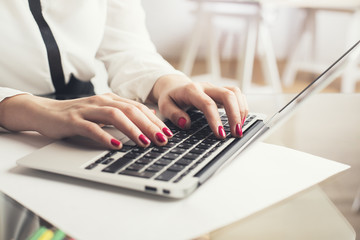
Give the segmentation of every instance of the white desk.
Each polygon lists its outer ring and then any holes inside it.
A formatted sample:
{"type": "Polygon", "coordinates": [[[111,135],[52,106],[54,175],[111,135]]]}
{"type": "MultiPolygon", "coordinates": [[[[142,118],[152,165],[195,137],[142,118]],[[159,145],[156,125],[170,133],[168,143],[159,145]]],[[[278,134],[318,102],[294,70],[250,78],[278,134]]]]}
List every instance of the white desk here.
{"type": "MultiPolygon", "coordinates": [[[[83,221],[97,221],[91,225],[103,227],[97,231],[107,231],[113,228],[115,232],[119,230],[123,224],[133,227],[137,231],[148,230],[165,222],[153,223],[150,217],[148,226],[140,226],[137,230],[136,217],[127,219],[121,219],[122,215],[121,211],[108,212],[108,217],[101,210],[108,210],[107,204],[114,204],[115,209],[122,208],[124,212],[125,210],[135,210],[121,205],[121,202],[116,203],[108,197],[118,198],[120,194],[137,202],[156,202],[156,205],[163,205],[164,212],[160,213],[163,217],[168,217],[170,213],[178,214],[179,210],[191,208],[195,211],[193,215],[188,216],[189,220],[197,219],[199,223],[211,218],[214,223],[224,217],[222,209],[226,210],[223,204],[214,204],[214,210],[211,212],[201,212],[201,206],[206,199],[195,199],[200,194],[194,195],[195,202],[184,201],[175,203],[175,207],[168,207],[173,203],[170,201],[166,201],[150,198],[146,200],[142,199],[144,195],[99,184],[95,184],[80,180],[75,180],[71,178],[53,175],[51,174],[16,168],[14,162],[10,162],[2,159],[1,164],[1,173],[9,172],[11,176],[7,180],[16,180],[20,179],[19,183],[27,183],[24,181],[30,180],[34,183],[30,188],[22,189],[20,193],[15,189],[11,189],[17,200],[27,206],[31,205],[31,209],[64,230],[68,231],[76,236],[87,236],[85,232],[91,232],[98,234],[96,229],[84,226],[83,221]],[[49,188],[53,184],[57,189],[58,196],[47,196],[46,193],[41,194],[42,187],[49,188]],[[69,211],[73,208],[73,212],[68,212],[69,217],[68,221],[57,219],[59,215],[59,211],[69,211]],[[70,191],[70,187],[72,192],[78,190],[78,196],[66,195],[70,191]],[[85,204],[86,209],[77,209],[82,207],[82,202],[86,203],[91,202],[92,206],[85,204]],[[81,193],[84,196],[91,196],[91,199],[85,199],[81,197],[81,193]],[[30,199],[34,200],[34,193],[37,197],[38,201],[32,201],[30,204],[30,199]],[[61,204],[56,204],[56,199],[61,199],[61,204]],[[62,206],[62,209],[58,209],[57,206],[62,206]],[[96,218],[101,215],[105,218],[96,218]],[[117,219],[123,220],[117,223],[117,219]],[[199,209],[195,208],[198,205],[199,209]]],[[[339,215],[335,217],[337,212],[322,193],[315,188],[314,192],[309,192],[312,194],[298,195],[300,200],[308,198],[313,199],[307,206],[317,205],[328,206],[327,211],[338,224],[339,229],[338,233],[343,233],[346,237],[340,239],[355,239],[353,231],[346,221],[339,215]]],[[[46,144],[51,141],[38,135],[10,135],[0,136],[5,141],[1,141],[1,149],[7,151],[9,147],[15,144],[20,149],[26,153],[46,144]]],[[[273,100],[276,99],[280,101],[282,97],[269,96],[249,96],[249,101],[254,110],[258,111],[263,109],[265,113],[271,113],[273,109],[277,109],[273,104],[273,100]]],[[[143,216],[144,212],[150,214],[156,214],[149,209],[142,207],[141,211],[133,211],[137,218],[143,216]]],[[[188,228],[192,228],[196,233],[196,227],[185,224],[187,219],[181,219],[178,221],[186,225],[178,225],[178,229],[181,234],[181,229],[188,228]]],[[[352,102],[355,106],[359,106],[355,101],[360,102],[360,96],[356,95],[350,98],[344,97],[344,102],[352,102]]],[[[268,193],[250,193],[257,197],[252,200],[258,201],[260,196],[267,197],[267,194],[271,195],[271,188],[268,193]]],[[[160,227],[156,229],[157,235],[151,236],[147,239],[157,239],[157,236],[165,237],[160,227]]],[[[11,182],[5,183],[0,181],[1,188],[9,190],[8,185],[17,186],[11,182]]],[[[324,98],[326,100],[329,96],[314,97],[314,102],[323,102],[324,98]]],[[[273,203],[278,202],[295,193],[292,194],[273,199],[273,203]]],[[[262,214],[256,214],[242,220],[248,222],[262,214]]],[[[294,197],[292,201],[285,201],[294,207],[298,202],[294,197]]],[[[289,214],[289,208],[284,207],[282,211],[289,214]]],[[[200,190],[204,192],[209,185],[204,185],[200,190]]],[[[226,201],[232,204],[237,204],[231,198],[226,201]]],[[[249,202],[252,199],[248,195],[247,198],[241,197],[249,202]]],[[[314,213],[312,217],[314,219],[321,217],[314,213]]],[[[240,209],[246,210],[246,206],[239,206],[240,209]]],[[[261,225],[261,220],[256,220],[255,223],[261,225]]],[[[168,237],[174,239],[179,236],[171,237],[171,232],[168,237]]],[[[265,207],[258,206],[259,211],[265,207]]],[[[212,181],[211,184],[217,184],[217,181],[212,181]]],[[[292,236],[299,234],[292,232],[292,236]]],[[[222,236],[218,231],[217,236],[222,236]]],[[[231,171],[229,168],[223,170],[231,171]]],[[[208,202],[213,201],[213,199],[209,199],[208,202]]],[[[17,185],[20,189],[22,185],[17,185]]],[[[299,191],[306,188],[300,188],[299,191]]],[[[237,195],[238,199],[242,199],[237,195]]],[[[219,176],[226,177],[220,174],[219,176]]]]}

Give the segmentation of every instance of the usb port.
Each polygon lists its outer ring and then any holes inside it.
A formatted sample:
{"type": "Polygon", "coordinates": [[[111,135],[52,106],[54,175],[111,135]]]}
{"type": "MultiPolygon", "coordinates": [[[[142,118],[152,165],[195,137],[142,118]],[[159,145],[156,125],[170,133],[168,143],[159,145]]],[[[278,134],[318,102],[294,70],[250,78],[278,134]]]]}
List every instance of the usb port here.
{"type": "Polygon", "coordinates": [[[156,192],[157,192],[157,188],[148,186],[145,186],[145,191],[156,192]]]}
{"type": "Polygon", "coordinates": [[[169,193],[170,195],[170,190],[164,189],[163,188],[163,193],[168,195],[169,193]]]}

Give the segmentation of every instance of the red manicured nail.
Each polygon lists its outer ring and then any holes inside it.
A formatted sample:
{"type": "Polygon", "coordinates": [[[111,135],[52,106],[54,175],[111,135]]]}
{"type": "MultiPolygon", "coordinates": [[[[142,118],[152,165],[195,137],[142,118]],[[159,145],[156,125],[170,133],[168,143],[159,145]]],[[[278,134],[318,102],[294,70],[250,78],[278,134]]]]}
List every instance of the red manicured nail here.
{"type": "Polygon", "coordinates": [[[146,145],[150,144],[151,143],[150,139],[149,139],[144,135],[143,134],[139,135],[139,137],[140,141],[146,145]]]}
{"type": "Polygon", "coordinates": [[[181,117],[180,117],[178,121],[178,126],[183,129],[185,128],[186,122],[187,122],[185,118],[181,117]]]}
{"type": "Polygon", "coordinates": [[[242,129],[242,125],[240,124],[236,124],[236,134],[241,137],[243,134],[242,129]]]}
{"type": "Polygon", "coordinates": [[[246,118],[245,116],[242,120],[241,126],[242,125],[243,125],[246,119],[246,118]]]}
{"type": "Polygon", "coordinates": [[[169,137],[172,137],[173,135],[173,134],[170,129],[169,129],[165,127],[162,129],[162,130],[165,135],[169,137]]]}
{"type": "Polygon", "coordinates": [[[218,132],[221,137],[226,137],[226,134],[224,129],[223,126],[219,126],[218,128],[218,132]]]}
{"type": "Polygon", "coordinates": [[[116,147],[119,147],[121,143],[121,142],[115,139],[111,139],[111,144],[116,147]]]}
{"type": "Polygon", "coordinates": [[[162,142],[166,142],[166,138],[162,133],[158,132],[157,134],[156,132],[156,138],[158,141],[164,143],[162,142]]]}

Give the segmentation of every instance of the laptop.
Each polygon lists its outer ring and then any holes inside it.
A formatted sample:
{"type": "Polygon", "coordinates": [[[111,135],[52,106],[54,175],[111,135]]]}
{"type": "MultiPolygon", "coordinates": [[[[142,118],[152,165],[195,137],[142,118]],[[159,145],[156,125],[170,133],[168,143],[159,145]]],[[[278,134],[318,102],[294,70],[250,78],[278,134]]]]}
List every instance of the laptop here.
{"type": "Polygon", "coordinates": [[[91,140],[81,137],[74,137],[56,141],[18,160],[17,164],[21,166],[94,181],[172,198],[184,198],[193,192],[215,173],[228,164],[256,142],[263,138],[279,126],[312,95],[321,90],[341,74],[351,58],[360,54],[360,40],[309,85],[272,116],[268,118],[260,113],[249,113],[243,127],[243,138],[231,138],[225,110],[221,109],[219,111],[227,136],[224,140],[217,139],[211,131],[202,112],[192,108],[188,112],[192,121],[192,127],[188,130],[182,130],[178,128],[169,121],[165,122],[174,134],[167,145],[159,147],[154,145],[147,148],[138,147],[123,134],[114,128],[106,127],[108,131],[124,143],[123,148],[117,151],[104,149],[91,140]]]}

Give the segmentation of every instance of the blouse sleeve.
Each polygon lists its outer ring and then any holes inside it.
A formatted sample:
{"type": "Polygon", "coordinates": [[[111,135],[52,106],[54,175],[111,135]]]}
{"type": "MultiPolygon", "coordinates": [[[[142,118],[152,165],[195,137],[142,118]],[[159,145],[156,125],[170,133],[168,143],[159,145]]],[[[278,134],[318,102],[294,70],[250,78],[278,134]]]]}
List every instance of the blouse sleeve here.
{"type": "MultiPolygon", "coordinates": [[[[14,89],[2,87],[0,87],[0,102],[1,102],[6,98],[21,94],[30,94],[25,92],[24,92],[14,89]]],[[[7,132],[7,130],[1,127],[1,124],[0,126],[0,132],[7,132]]]]}
{"type": "Polygon", "coordinates": [[[184,75],[181,72],[176,70],[158,54],[155,47],[151,41],[145,25],[145,14],[142,8],[140,0],[122,1],[124,0],[108,0],[106,25],[103,39],[100,47],[97,56],[106,66],[109,76],[109,84],[112,91],[123,97],[140,101],[145,102],[155,82],[159,77],[170,74],[175,74],[184,75]]]}

